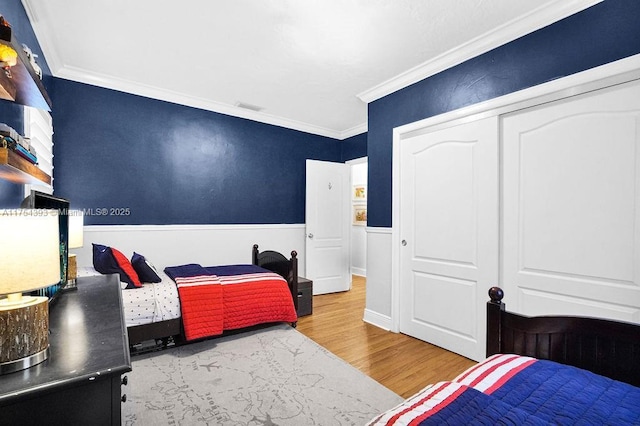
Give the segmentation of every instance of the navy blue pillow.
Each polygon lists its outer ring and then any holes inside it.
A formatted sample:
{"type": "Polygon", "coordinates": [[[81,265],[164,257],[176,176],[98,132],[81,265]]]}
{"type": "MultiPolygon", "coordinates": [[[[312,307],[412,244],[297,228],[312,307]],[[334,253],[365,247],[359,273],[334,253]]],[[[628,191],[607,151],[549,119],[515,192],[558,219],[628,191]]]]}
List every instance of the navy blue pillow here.
{"type": "Polygon", "coordinates": [[[157,283],[161,282],[161,278],[158,275],[155,268],[144,256],[134,252],[131,261],[131,263],[138,276],[142,282],[153,283],[157,283]]]}
{"type": "Polygon", "coordinates": [[[110,247],[93,243],[93,263],[95,270],[103,274],[119,273],[120,277],[120,281],[127,283],[127,289],[134,288],[140,288],[142,285],[136,272],[126,257],[119,251],[110,247]]]}

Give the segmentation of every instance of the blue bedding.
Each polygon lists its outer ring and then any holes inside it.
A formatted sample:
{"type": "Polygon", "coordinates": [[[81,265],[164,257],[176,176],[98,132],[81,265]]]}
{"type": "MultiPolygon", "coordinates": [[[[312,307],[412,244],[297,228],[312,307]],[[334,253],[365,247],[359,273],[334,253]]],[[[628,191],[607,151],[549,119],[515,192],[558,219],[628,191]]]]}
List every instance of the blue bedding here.
{"type": "Polygon", "coordinates": [[[640,388],[573,367],[552,362],[514,355],[496,355],[468,370],[450,382],[444,382],[428,387],[402,404],[374,419],[370,425],[437,425],[443,424],[460,425],[484,424],[488,425],[501,424],[524,425],[550,424],[567,425],[640,425],[640,388]]]}
{"type": "Polygon", "coordinates": [[[511,405],[516,406],[548,422],[556,424],[573,424],[579,420],[593,424],[608,424],[612,425],[633,424],[640,424],[640,388],[577,368],[543,360],[538,360],[513,377],[490,395],[511,405]]]}
{"type": "Polygon", "coordinates": [[[219,276],[227,276],[249,274],[271,272],[259,266],[248,264],[228,265],[204,267],[199,264],[185,264],[183,265],[166,267],[164,271],[171,279],[175,280],[176,277],[188,277],[214,275],[219,276]]]}

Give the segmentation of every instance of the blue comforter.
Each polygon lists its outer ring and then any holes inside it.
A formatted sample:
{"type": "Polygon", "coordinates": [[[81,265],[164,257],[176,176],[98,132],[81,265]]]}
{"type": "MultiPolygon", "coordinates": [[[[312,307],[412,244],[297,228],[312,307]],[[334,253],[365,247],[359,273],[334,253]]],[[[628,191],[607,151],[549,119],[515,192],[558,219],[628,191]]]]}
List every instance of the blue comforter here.
{"type": "Polygon", "coordinates": [[[489,425],[505,424],[520,425],[556,424],[561,425],[640,425],[640,388],[591,373],[581,369],[552,362],[514,355],[496,355],[473,367],[450,382],[441,382],[427,388],[372,421],[371,425],[472,425],[476,424],[489,425]]]}
{"type": "Polygon", "coordinates": [[[166,267],[164,271],[171,279],[175,280],[176,277],[187,277],[213,275],[220,276],[226,276],[270,272],[270,271],[258,266],[250,264],[227,265],[203,267],[199,264],[185,264],[183,265],[166,267]]]}

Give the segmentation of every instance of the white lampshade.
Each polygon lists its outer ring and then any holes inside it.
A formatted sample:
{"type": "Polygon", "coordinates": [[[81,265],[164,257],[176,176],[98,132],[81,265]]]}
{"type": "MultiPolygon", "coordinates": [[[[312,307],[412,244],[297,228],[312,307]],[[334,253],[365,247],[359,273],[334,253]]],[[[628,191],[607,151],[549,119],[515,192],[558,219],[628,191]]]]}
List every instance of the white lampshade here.
{"type": "Polygon", "coordinates": [[[61,275],[60,268],[59,227],[58,210],[28,209],[16,209],[14,210],[0,210],[0,294],[22,293],[49,286],[60,282],[61,275]]]}
{"type": "Polygon", "coordinates": [[[79,248],[83,246],[83,210],[70,210],[68,214],[69,222],[69,241],[68,239],[69,248],[79,248]]]}

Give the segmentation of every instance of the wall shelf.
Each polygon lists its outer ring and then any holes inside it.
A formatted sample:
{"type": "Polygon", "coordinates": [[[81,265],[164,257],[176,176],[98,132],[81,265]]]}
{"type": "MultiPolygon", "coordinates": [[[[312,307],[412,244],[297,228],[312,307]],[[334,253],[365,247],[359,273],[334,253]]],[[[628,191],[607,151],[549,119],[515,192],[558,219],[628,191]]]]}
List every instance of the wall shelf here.
{"type": "Polygon", "coordinates": [[[0,179],[5,179],[18,184],[41,184],[51,185],[51,177],[29,161],[25,159],[15,152],[7,148],[0,148],[0,179]]]}
{"type": "Polygon", "coordinates": [[[0,70],[0,98],[40,109],[51,111],[51,101],[39,76],[37,75],[21,45],[13,36],[11,42],[0,40],[0,43],[11,47],[17,52],[18,56],[17,64],[10,68],[11,78],[9,78],[5,75],[4,70],[0,70]]]}

